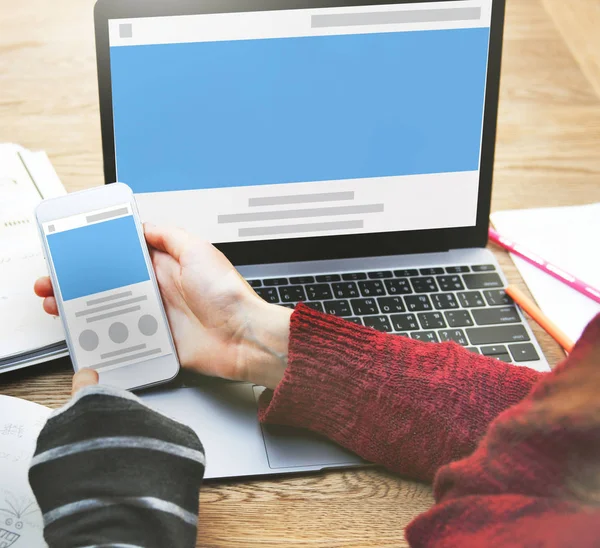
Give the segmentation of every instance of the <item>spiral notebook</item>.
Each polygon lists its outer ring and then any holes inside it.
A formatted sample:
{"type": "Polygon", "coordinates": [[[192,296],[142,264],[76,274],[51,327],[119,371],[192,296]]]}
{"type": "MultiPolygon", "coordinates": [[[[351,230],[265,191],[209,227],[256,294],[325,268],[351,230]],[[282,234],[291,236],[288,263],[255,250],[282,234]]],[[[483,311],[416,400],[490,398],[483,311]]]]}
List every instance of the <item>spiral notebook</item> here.
{"type": "Polygon", "coordinates": [[[31,152],[17,145],[5,144],[0,146],[0,326],[0,373],[37,364],[68,354],[64,340],[64,333],[60,320],[44,313],[41,300],[33,292],[33,284],[38,277],[46,275],[47,271],[34,219],[35,206],[46,198],[58,196],[66,193],[46,154],[42,152],[31,152]]]}

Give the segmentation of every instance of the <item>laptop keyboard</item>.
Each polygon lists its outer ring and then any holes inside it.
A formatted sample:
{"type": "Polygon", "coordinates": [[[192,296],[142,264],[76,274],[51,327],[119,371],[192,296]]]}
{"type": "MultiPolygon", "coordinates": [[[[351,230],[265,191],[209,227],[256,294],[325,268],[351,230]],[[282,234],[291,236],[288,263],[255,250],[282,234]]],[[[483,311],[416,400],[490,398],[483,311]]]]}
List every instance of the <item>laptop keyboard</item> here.
{"type": "Polygon", "coordinates": [[[300,301],[315,309],[377,330],[427,342],[441,342],[454,341],[471,351],[511,363],[526,363],[541,360],[512,300],[504,291],[504,285],[494,265],[472,265],[430,268],[337,273],[285,278],[256,279],[248,280],[258,295],[268,302],[294,308],[300,301]]]}

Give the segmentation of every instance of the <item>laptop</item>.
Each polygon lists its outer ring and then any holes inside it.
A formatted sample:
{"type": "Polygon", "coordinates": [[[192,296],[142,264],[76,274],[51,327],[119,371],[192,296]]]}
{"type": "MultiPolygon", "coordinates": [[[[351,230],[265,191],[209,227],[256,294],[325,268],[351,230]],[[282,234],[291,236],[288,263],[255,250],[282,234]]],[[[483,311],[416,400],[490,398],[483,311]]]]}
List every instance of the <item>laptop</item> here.
{"type": "MultiPolygon", "coordinates": [[[[134,190],[143,219],[158,224],[174,224],[213,242],[227,255],[260,296],[269,302],[292,308],[301,301],[314,308],[384,332],[437,344],[451,340],[477,353],[541,371],[550,369],[523,315],[503,290],[507,283],[492,253],[486,249],[491,196],[505,0],[414,1],[314,0],[98,0],[95,15],[105,181],[124,181],[134,190]]],[[[260,426],[256,413],[261,387],[212,379],[185,380],[142,395],[149,404],[194,428],[207,451],[207,478],[266,475],[365,465],[360,458],[330,442],[303,431],[260,426]]]]}

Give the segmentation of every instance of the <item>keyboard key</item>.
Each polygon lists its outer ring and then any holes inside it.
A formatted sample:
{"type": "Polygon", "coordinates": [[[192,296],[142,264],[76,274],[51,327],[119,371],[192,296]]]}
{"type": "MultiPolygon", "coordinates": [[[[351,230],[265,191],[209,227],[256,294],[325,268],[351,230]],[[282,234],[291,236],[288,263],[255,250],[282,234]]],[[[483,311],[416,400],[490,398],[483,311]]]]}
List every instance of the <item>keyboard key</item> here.
{"type": "Polygon", "coordinates": [[[412,293],[412,289],[408,280],[409,279],[403,278],[405,279],[399,279],[387,280],[384,282],[388,292],[390,295],[401,294],[408,294],[412,293]]]}
{"type": "Polygon", "coordinates": [[[332,284],[333,291],[336,298],[355,298],[360,296],[358,290],[356,283],[352,282],[345,282],[341,283],[336,283],[332,284]]]}
{"type": "Polygon", "coordinates": [[[382,281],[369,281],[365,282],[359,282],[358,285],[362,296],[366,297],[375,296],[382,296],[386,295],[385,287],[382,281]]]}
{"type": "Polygon", "coordinates": [[[342,280],[347,281],[354,281],[364,280],[368,279],[366,273],[348,273],[346,274],[342,274],[342,280]]]}
{"type": "Polygon", "coordinates": [[[443,294],[436,294],[432,296],[433,303],[436,309],[440,310],[451,309],[455,309],[459,308],[458,302],[456,300],[453,294],[449,293],[447,294],[441,293],[443,294]]]}
{"type": "Polygon", "coordinates": [[[378,280],[388,278],[393,278],[394,274],[390,271],[377,271],[373,272],[369,272],[368,275],[369,279],[376,279],[378,280]]]}
{"type": "Polygon", "coordinates": [[[410,338],[410,334],[405,332],[400,332],[402,333],[394,333],[394,335],[401,336],[405,337],[410,338]]]}
{"type": "Polygon", "coordinates": [[[318,302],[312,302],[308,301],[303,304],[305,304],[309,307],[314,309],[320,312],[324,312],[324,308],[322,303],[318,302]]]}
{"type": "Polygon", "coordinates": [[[268,287],[275,286],[281,286],[288,285],[289,283],[287,279],[288,278],[275,278],[273,279],[268,279],[264,280],[263,284],[268,287]]]}
{"type": "Polygon", "coordinates": [[[437,334],[433,331],[421,331],[419,332],[414,332],[410,334],[413,339],[418,340],[424,342],[431,342],[436,343],[440,342],[437,334]]]}
{"type": "Polygon", "coordinates": [[[466,347],[465,349],[469,351],[470,352],[477,354],[480,354],[480,350],[476,347],[466,347]]]}
{"type": "Polygon", "coordinates": [[[495,271],[496,267],[493,265],[477,265],[472,267],[473,272],[488,272],[495,271]]]}
{"type": "Polygon", "coordinates": [[[440,312],[432,312],[426,313],[417,314],[422,328],[426,330],[433,329],[446,328],[446,323],[443,316],[440,312]]]}
{"type": "Polygon", "coordinates": [[[530,341],[530,338],[524,326],[522,325],[505,325],[501,326],[471,328],[466,330],[468,336],[472,345],[490,345],[500,343],[513,343],[530,341]]]}
{"type": "Polygon", "coordinates": [[[299,277],[293,277],[289,279],[290,283],[293,284],[310,284],[315,282],[315,280],[313,276],[301,276],[299,277]]]}
{"type": "Polygon", "coordinates": [[[412,312],[425,311],[432,310],[432,306],[428,296],[424,295],[419,295],[417,296],[409,296],[405,297],[405,302],[408,310],[412,312]]]}
{"type": "Polygon", "coordinates": [[[308,285],[305,287],[307,295],[309,300],[324,300],[333,299],[333,294],[329,285],[327,284],[318,284],[314,285],[308,285]]]}
{"type": "Polygon", "coordinates": [[[501,345],[495,345],[493,346],[485,346],[481,347],[481,353],[485,356],[492,356],[508,354],[507,346],[501,345]]]}
{"type": "Polygon", "coordinates": [[[267,302],[272,304],[280,302],[278,293],[276,288],[256,288],[255,291],[260,297],[267,302]]]}
{"type": "Polygon", "coordinates": [[[323,303],[325,312],[337,316],[344,317],[348,317],[353,316],[351,308],[349,302],[345,300],[341,300],[335,301],[327,301],[323,303]]]}
{"type": "Polygon", "coordinates": [[[437,292],[438,288],[435,279],[432,277],[422,277],[418,278],[413,278],[410,280],[414,289],[415,293],[424,293],[437,292]]]}
{"type": "Polygon", "coordinates": [[[449,327],[453,328],[464,327],[470,327],[475,325],[468,310],[457,310],[455,311],[449,311],[444,314],[449,327]]]}
{"type": "Polygon", "coordinates": [[[374,298],[369,298],[367,299],[355,299],[350,301],[352,308],[354,312],[354,315],[359,316],[379,314],[378,306],[374,298]]]}
{"type": "Polygon", "coordinates": [[[351,317],[349,318],[345,318],[349,321],[358,325],[364,325],[363,322],[361,318],[351,317]]]}
{"type": "Polygon", "coordinates": [[[403,270],[398,270],[394,271],[394,275],[397,277],[401,278],[408,277],[418,276],[419,274],[418,270],[414,269],[405,269],[403,270]]]}
{"type": "Polygon", "coordinates": [[[281,304],[283,307],[291,309],[295,309],[296,304],[291,303],[287,303],[285,304],[281,304]]]}
{"type": "Polygon", "coordinates": [[[461,305],[465,308],[469,308],[482,307],[486,306],[482,296],[481,292],[477,291],[470,292],[457,293],[457,295],[461,305]]]}
{"type": "Polygon", "coordinates": [[[488,291],[484,291],[484,295],[487,301],[490,306],[498,306],[514,304],[512,298],[507,295],[504,290],[490,290],[488,291]]]}
{"type": "Polygon", "coordinates": [[[469,343],[467,339],[463,330],[458,329],[456,330],[444,330],[439,332],[442,342],[448,342],[452,341],[457,343],[463,346],[469,346],[469,343]]]}
{"type": "Polygon", "coordinates": [[[470,268],[467,266],[457,266],[453,267],[447,267],[446,269],[446,273],[451,274],[457,274],[466,273],[470,272],[470,268]]]}
{"type": "Polygon", "coordinates": [[[423,276],[431,276],[444,274],[444,269],[442,268],[423,268],[425,269],[420,269],[420,274],[423,276]]]}
{"type": "Polygon", "coordinates": [[[476,289],[499,288],[503,288],[503,284],[498,274],[493,273],[489,274],[465,274],[463,277],[466,285],[468,289],[476,289]]]}
{"type": "Polygon", "coordinates": [[[380,309],[382,313],[398,313],[406,311],[401,297],[381,297],[377,299],[380,309]]]}
{"type": "Polygon", "coordinates": [[[452,291],[463,290],[465,289],[460,277],[461,276],[440,276],[436,278],[441,291],[452,291]]]}
{"type": "Polygon", "coordinates": [[[512,360],[510,355],[508,354],[503,354],[499,355],[489,356],[499,361],[507,362],[508,363],[512,363],[512,360]]]}
{"type": "Polygon", "coordinates": [[[540,358],[533,344],[529,343],[523,344],[515,344],[508,346],[511,354],[515,362],[525,362],[536,361],[540,359],[540,358]]]}
{"type": "Polygon", "coordinates": [[[287,303],[291,302],[295,303],[307,300],[305,292],[303,286],[288,286],[286,287],[280,287],[279,290],[281,300],[283,303],[287,303]]]}
{"type": "Polygon", "coordinates": [[[478,309],[472,311],[474,319],[477,325],[491,325],[513,323],[517,323],[521,321],[516,309],[512,306],[507,307],[478,309]]]}
{"type": "Polygon", "coordinates": [[[374,328],[380,331],[388,333],[392,331],[392,327],[389,320],[386,316],[368,316],[363,318],[365,326],[374,328]]]}
{"type": "Polygon", "coordinates": [[[247,280],[251,287],[255,288],[263,286],[262,285],[262,281],[260,280],[247,280]]]}
{"type": "Polygon", "coordinates": [[[327,275],[322,275],[316,276],[316,281],[320,283],[326,283],[337,282],[341,281],[341,276],[338,274],[325,274],[327,275]]]}
{"type": "Polygon", "coordinates": [[[420,329],[416,316],[413,314],[403,314],[401,315],[392,315],[390,318],[394,328],[397,331],[411,331],[420,329]]]}

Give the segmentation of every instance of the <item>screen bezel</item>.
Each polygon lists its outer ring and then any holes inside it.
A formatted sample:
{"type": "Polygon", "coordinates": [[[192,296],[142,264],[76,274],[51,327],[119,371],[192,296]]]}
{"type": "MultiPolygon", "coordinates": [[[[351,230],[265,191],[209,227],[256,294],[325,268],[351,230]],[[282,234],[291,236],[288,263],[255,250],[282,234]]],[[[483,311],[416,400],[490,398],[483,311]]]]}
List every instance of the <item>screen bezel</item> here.
{"type": "Polygon", "coordinates": [[[65,337],[70,353],[70,358],[75,371],[80,370],[65,315],[60,287],[46,236],[43,227],[45,223],[54,221],[75,215],[89,213],[97,210],[120,205],[126,203],[130,204],[141,248],[163,319],[163,323],[167,330],[171,353],[152,359],[145,360],[104,372],[99,371],[100,383],[128,390],[135,390],[170,382],[176,377],[180,369],[178,356],[158,287],[153,266],[145,240],[134,196],[130,188],[123,184],[112,184],[45,200],[38,205],[35,211],[36,222],[40,236],[45,259],[55,292],[56,301],[65,332],[65,337]]]}
{"type": "MultiPolygon", "coordinates": [[[[454,249],[487,246],[495,148],[505,6],[505,0],[493,0],[484,118],[477,216],[475,226],[457,228],[284,239],[222,243],[216,244],[235,265],[241,265],[365,257],[448,251],[454,249]]],[[[94,13],[105,184],[116,182],[116,168],[108,23],[109,19],[260,11],[342,7],[433,2],[447,2],[452,0],[210,0],[97,0],[94,13]]]]}

